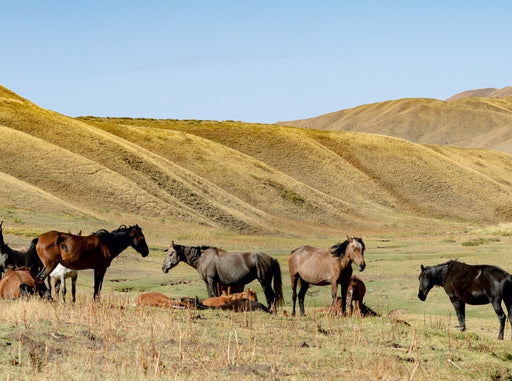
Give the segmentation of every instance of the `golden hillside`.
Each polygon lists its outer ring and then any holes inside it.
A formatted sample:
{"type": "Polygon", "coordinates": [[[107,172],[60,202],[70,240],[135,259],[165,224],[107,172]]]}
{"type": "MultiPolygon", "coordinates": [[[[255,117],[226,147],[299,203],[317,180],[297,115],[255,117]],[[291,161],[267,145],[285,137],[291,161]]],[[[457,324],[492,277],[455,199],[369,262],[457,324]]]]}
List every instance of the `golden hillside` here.
{"type": "MultiPolygon", "coordinates": [[[[419,98],[409,99],[401,99],[364,105],[307,119],[277,123],[281,125],[336,131],[348,131],[374,133],[397,137],[424,144],[434,144],[453,145],[468,147],[493,149],[512,154],[512,95],[502,98],[468,97],[462,94],[454,100],[446,101],[419,98]]],[[[507,95],[511,88],[493,92],[491,88],[485,95],[501,94],[507,95]]],[[[481,97],[485,93],[478,93],[481,97]]]]}
{"type": "Polygon", "coordinates": [[[247,234],[338,235],[371,231],[414,229],[436,229],[463,223],[493,223],[512,220],[512,156],[494,151],[421,145],[390,137],[360,133],[312,130],[281,126],[230,122],[100,118],[88,117],[74,119],[39,107],[0,86],[0,217],[20,213],[46,217],[74,216],[85,219],[104,219],[121,223],[151,221],[152,227],[162,223],[176,231],[185,224],[198,231],[212,230],[247,234]]]}

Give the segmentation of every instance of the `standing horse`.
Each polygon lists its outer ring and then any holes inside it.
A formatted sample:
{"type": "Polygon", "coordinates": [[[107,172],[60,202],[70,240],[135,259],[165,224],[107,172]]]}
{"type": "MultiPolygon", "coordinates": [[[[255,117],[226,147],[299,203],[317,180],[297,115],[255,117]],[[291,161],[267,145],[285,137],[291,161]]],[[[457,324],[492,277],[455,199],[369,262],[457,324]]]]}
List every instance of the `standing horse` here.
{"type": "Polygon", "coordinates": [[[304,305],[304,298],[310,284],[317,285],[331,285],[331,292],[332,298],[331,307],[334,307],[337,295],[338,283],[341,287],[342,306],[342,315],[346,310],[346,299],[349,282],[353,272],[351,264],[353,260],[358,267],[359,271],[363,271],[365,267],[364,254],[365,247],[362,238],[356,237],[352,238],[347,236],[347,240],[342,243],[337,244],[328,249],[322,249],[309,246],[302,246],[292,251],[288,261],[291,280],[293,308],[292,309],[292,317],[295,313],[297,293],[297,285],[300,279],[300,289],[298,294],[300,311],[301,316],[305,316],[304,305]]]}
{"type": "Polygon", "coordinates": [[[76,299],[76,284],[78,273],[74,270],[68,268],[59,263],[51,273],[48,279],[48,288],[51,295],[51,278],[55,278],[55,284],[54,284],[57,297],[58,298],[61,286],[62,284],[63,288],[62,293],[62,299],[65,303],[65,296],[67,292],[66,281],[67,278],[71,278],[72,292],[72,302],[75,303],[76,299]]]}
{"type": "Polygon", "coordinates": [[[282,305],[283,301],[281,271],[278,261],[263,252],[235,252],[229,253],[214,247],[197,247],[177,245],[172,242],[162,266],[162,271],[166,273],[181,261],[183,261],[196,269],[206,284],[209,297],[220,296],[217,287],[217,281],[229,286],[234,285],[245,285],[256,279],[261,283],[268,305],[268,309],[276,312],[276,304],[282,305]],[[274,288],[272,290],[272,278],[274,288]]]}
{"type": "Polygon", "coordinates": [[[352,275],[349,284],[347,292],[347,303],[349,307],[349,315],[352,316],[354,311],[353,306],[355,302],[355,307],[356,315],[362,317],[363,315],[363,299],[365,295],[366,291],[366,287],[363,281],[359,277],[352,275]]]}
{"type": "Polygon", "coordinates": [[[512,275],[497,266],[483,265],[469,265],[453,260],[446,263],[433,266],[421,267],[421,272],[419,276],[419,287],[418,298],[424,302],[432,286],[442,286],[448,295],[457,315],[460,330],[465,332],[465,304],[480,305],[491,303],[498,317],[500,324],[498,339],[503,339],[506,316],[502,308],[501,302],[503,301],[507,309],[509,319],[512,326],[512,275]]]}
{"type": "Polygon", "coordinates": [[[94,299],[99,298],[104,276],[113,259],[129,246],[133,248],[144,257],[148,256],[149,250],[141,229],[138,225],[127,227],[123,225],[116,230],[109,232],[103,229],[88,236],[81,236],[55,231],[50,231],[33,240],[28,252],[29,265],[42,268],[37,277],[43,280],[50,274],[59,263],[73,270],[94,269],[94,299]]]}
{"type": "Polygon", "coordinates": [[[27,259],[26,252],[19,250],[15,250],[10,248],[4,241],[2,226],[4,221],[0,221],[0,277],[7,267],[25,267],[27,264],[27,259]]]}

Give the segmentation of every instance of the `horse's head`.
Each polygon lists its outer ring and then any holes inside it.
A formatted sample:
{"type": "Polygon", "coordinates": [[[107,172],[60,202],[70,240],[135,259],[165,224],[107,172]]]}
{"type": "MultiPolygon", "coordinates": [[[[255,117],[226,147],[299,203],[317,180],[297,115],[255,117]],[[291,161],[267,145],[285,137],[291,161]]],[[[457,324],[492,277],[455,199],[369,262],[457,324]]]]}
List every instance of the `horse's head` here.
{"type": "Polygon", "coordinates": [[[346,256],[348,254],[350,259],[358,266],[358,271],[362,271],[365,269],[366,263],[365,265],[364,254],[365,246],[363,242],[362,237],[351,237],[347,236],[348,244],[345,251],[346,256]]]}
{"type": "Polygon", "coordinates": [[[143,256],[141,257],[146,257],[149,253],[149,249],[146,242],[145,238],[142,232],[142,229],[137,225],[130,227],[130,231],[129,235],[132,240],[130,244],[131,247],[133,248],[143,256]]]}
{"type": "Polygon", "coordinates": [[[425,267],[421,264],[421,272],[419,276],[419,288],[418,297],[421,301],[425,301],[429,292],[433,287],[435,284],[434,279],[431,275],[431,271],[429,266],[425,267]]]}
{"type": "Polygon", "coordinates": [[[162,265],[162,270],[164,273],[168,273],[168,271],[177,265],[180,261],[180,256],[177,250],[177,246],[174,243],[174,241],[172,241],[162,265]]]}

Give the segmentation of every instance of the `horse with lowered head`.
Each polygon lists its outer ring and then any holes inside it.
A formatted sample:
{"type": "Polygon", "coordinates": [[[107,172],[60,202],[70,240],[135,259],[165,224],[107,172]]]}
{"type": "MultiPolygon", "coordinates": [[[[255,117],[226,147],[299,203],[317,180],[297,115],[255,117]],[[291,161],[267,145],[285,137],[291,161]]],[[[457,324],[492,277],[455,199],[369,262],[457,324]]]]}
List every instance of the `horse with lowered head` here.
{"type": "Polygon", "coordinates": [[[52,272],[59,263],[71,270],[94,269],[94,299],[99,298],[104,276],[113,259],[130,246],[144,257],[148,256],[149,250],[141,228],[137,225],[128,227],[124,225],[111,232],[102,229],[88,236],[77,235],[55,231],[50,231],[41,235],[33,240],[28,252],[29,266],[42,268],[36,277],[43,280],[52,272]]]}
{"type": "Polygon", "coordinates": [[[37,293],[41,296],[47,291],[44,282],[34,277],[27,268],[23,268],[17,269],[9,268],[4,276],[0,281],[0,297],[6,299],[15,299],[37,293]]]}
{"type": "Polygon", "coordinates": [[[219,297],[218,282],[228,285],[242,285],[247,284],[256,279],[260,282],[268,304],[268,310],[276,311],[277,305],[283,305],[282,283],[280,266],[276,259],[262,252],[227,252],[215,247],[201,246],[189,246],[177,245],[172,242],[162,266],[162,271],[165,273],[182,261],[195,268],[206,283],[209,297],[219,297]]]}
{"type": "Polygon", "coordinates": [[[359,271],[365,270],[364,252],[365,246],[361,237],[347,237],[347,240],[342,243],[338,243],[329,249],[322,249],[309,246],[302,246],[292,251],[288,261],[291,280],[293,308],[292,309],[292,316],[295,315],[297,292],[296,293],[298,283],[300,282],[300,289],[298,295],[300,311],[301,316],[305,316],[304,305],[304,299],[310,284],[315,285],[331,285],[331,294],[332,298],[331,307],[334,308],[337,296],[338,285],[341,285],[341,296],[342,300],[341,304],[342,314],[346,312],[346,303],[347,291],[353,271],[351,265],[353,261],[358,267],[359,271]]]}
{"type": "Polygon", "coordinates": [[[435,286],[442,286],[447,294],[456,312],[459,324],[459,328],[462,332],[466,329],[465,320],[465,304],[480,305],[491,303],[498,317],[500,324],[498,339],[503,339],[506,317],[501,304],[502,300],[507,308],[509,320],[512,326],[512,275],[499,267],[488,265],[468,265],[455,259],[451,261],[433,266],[421,266],[421,272],[419,276],[419,286],[418,299],[425,301],[430,290],[435,286]]]}
{"type": "Polygon", "coordinates": [[[4,242],[3,231],[2,229],[3,221],[0,221],[0,276],[7,268],[12,267],[19,268],[27,266],[27,256],[25,251],[12,249],[4,242]]]}

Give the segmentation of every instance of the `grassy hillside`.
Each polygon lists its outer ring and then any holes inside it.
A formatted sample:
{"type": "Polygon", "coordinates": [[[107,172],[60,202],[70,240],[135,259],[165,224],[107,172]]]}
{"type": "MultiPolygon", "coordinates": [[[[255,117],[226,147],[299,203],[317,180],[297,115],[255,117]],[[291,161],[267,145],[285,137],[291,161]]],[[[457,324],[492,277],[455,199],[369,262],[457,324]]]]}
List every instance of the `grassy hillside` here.
{"type": "Polygon", "coordinates": [[[401,99],[359,106],[354,108],[339,111],[308,119],[278,123],[282,125],[336,131],[348,131],[374,133],[397,137],[424,144],[438,144],[493,149],[512,154],[512,96],[502,98],[478,98],[474,97],[457,99],[449,102],[433,99],[401,99]]]}
{"type": "Polygon", "coordinates": [[[0,217],[16,222],[20,228],[42,228],[38,222],[54,216],[55,228],[74,229],[78,222],[69,227],[69,215],[82,219],[84,224],[145,222],[159,244],[166,244],[169,235],[208,238],[211,233],[294,236],[341,236],[372,231],[442,229],[463,224],[495,223],[512,220],[512,184],[509,179],[512,168],[512,156],[492,151],[415,144],[405,140],[361,133],[312,130],[281,126],[230,122],[100,118],[88,117],[74,119],[41,108],[0,86],[0,217]]]}

